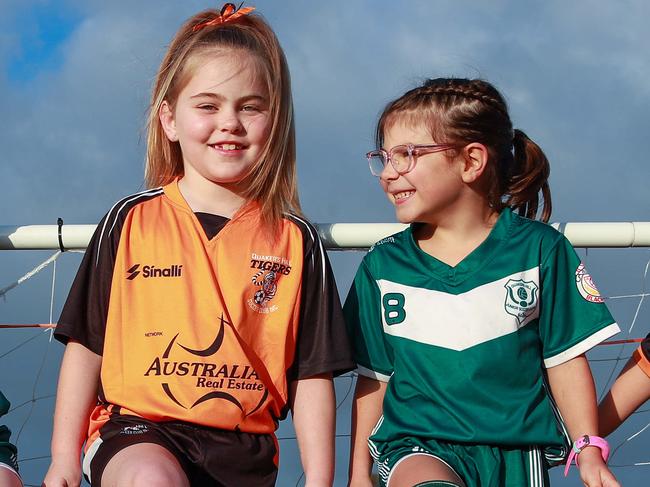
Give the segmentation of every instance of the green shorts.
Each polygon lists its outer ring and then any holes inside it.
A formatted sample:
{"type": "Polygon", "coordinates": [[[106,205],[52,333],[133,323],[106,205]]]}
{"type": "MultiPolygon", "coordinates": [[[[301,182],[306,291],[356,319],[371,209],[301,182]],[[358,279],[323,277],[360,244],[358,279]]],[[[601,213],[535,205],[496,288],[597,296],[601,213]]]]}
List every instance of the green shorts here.
{"type": "Polygon", "coordinates": [[[9,440],[11,432],[6,426],[0,424],[0,466],[7,466],[18,474],[17,452],[16,448],[9,440]]]}
{"type": "MultiPolygon", "coordinates": [[[[17,448],[9,441],[11,432],[6,426],[0,424],[0,467],[6,467],[12,470],[16,473],[18,473],[17,453],[17,448]]],[[[9,402],[0,390],[0,417],[4,415],[9,411],[10,406],[9,402]]]]}
{"type": "Polygon", "coordinates": [[[540,448],[532,447],[523,449],[449,443],[435,440],[421,440],[417,438],[403,438],[397,441],[379,444],[375,442],[370,442],[370,450],[375,458],[382,487],[389,486],[391,474],[400,462],[412,455],[427,455],[438,459],[450,467],[464,482],[467,487],[546,487],[550,485],[548,474],[548,465],[540,448]]]}

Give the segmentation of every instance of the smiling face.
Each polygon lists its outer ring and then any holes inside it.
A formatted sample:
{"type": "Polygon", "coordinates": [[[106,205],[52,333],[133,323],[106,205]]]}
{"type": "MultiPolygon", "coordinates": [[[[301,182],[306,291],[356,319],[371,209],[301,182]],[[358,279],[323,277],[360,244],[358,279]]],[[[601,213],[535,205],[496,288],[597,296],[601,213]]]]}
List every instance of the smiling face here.
{"type": "MultiPolygon", "coordinates": [[[[463,164],[462,157],[449,158],[448,152],[436,152],[418,156],[414,166],[410,172],[400,175],[394,169],[391,164],[387,164],[380,176],[380,183],[388,198],[395,206],[398,220],[405,223],[420,222],[435,224],[457,206],[465,187],[462,175],[463,164]]],[[[384,149],[388,151],[396,146],[406,144],[430,144],[441,143],[446,141],[434,141],[424,125],[413,126],[398,119],[387,127],[384,133],[384,149]]]]}
{"type": "Polygon", "coordinates": [[[223,185],[231,185],[242,180],[261,155],[268,139],[271,122],[269,114],[269,94],[259,71],[256,57],[242,50],[199,56],[193,59],[193,67],[188,81],[179,93],[173,107],[164,101],[160,110],[160,118],[164,131],[170,141],[179,143],[183,157],[184,179],[192,181],[206,181],[223,185]]]}

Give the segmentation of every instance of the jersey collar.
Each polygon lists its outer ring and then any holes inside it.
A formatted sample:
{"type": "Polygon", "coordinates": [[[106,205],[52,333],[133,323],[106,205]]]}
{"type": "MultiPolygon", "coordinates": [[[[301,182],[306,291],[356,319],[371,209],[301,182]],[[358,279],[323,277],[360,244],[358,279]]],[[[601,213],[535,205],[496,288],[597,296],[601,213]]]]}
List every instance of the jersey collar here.
{"type": "Polygon", "coordinates": [[[436,277],[450,285],[454,286],[459,284],[488,264],[491,260],[499,254],[499,249],[507,240],[511,232],[515,217],[510,208],[505,208],[499,216],[496,223],[484,241],[461,261],[456,266],[451,266],[430,255],[419,248],[413,234],[415,224],[411,224],[407,230],[407,240],[413,253],[419,261],[420,265],[434,273],[436,277]]]}

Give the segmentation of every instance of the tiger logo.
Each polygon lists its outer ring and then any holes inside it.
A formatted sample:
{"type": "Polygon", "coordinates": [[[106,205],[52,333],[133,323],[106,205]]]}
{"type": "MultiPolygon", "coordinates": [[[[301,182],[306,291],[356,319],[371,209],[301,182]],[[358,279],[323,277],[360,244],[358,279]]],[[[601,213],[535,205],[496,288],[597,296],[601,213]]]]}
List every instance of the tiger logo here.
{"type": "Polygon", "coordinates": [[[276,272],[272,271],[265,273],[265,271],[260,271],[253,276],[252,281],[255,285],[262,288],[256,292],[254,296],[254,302],[259,306],[267,306],[267,303],[275,297],[277,290],[277,276],[276,272]]]}

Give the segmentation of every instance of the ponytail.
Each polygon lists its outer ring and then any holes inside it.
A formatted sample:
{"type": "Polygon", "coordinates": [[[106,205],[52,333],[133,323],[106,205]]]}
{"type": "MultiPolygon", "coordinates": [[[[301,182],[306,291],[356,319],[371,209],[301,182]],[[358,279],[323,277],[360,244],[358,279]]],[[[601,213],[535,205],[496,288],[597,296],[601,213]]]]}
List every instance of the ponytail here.
{"type": "Polygon", "coordinates": [[[460,146],[479,141],[487,147],[489,160],[484,176],[486,198],[490,206],[498,212],[509,206],[520,215],[532,219],[536,219],[541,205],[542,209],[539,219],[548,223],[552,208],[548,179],[550,171],[549,162],[541,149],[520,130],[513,130],[506,101],[496,88],[486,81],[478,79],[438,78],[427,80],[420,86],[411,90],[387,105],[377,125],[376,138],[378,148],[382,148],[385,129],[401,118],[415,124],[424,124],[437,143],[448,143],[460,146]]]}
{"type": "Polygon", "coordinates": [[[506,196],[505,204],[515,210],[521,215],[535,220],[541,203],[542,209],[540,220],[548,223],[552,209],[552,203],[550,189],[548,182],[550,171],[549,162],[541,148],[534,142],[521,130],[515,128],[513,141],[514,155],[511,171],[508,176],[505,191],[506,196]]]}

